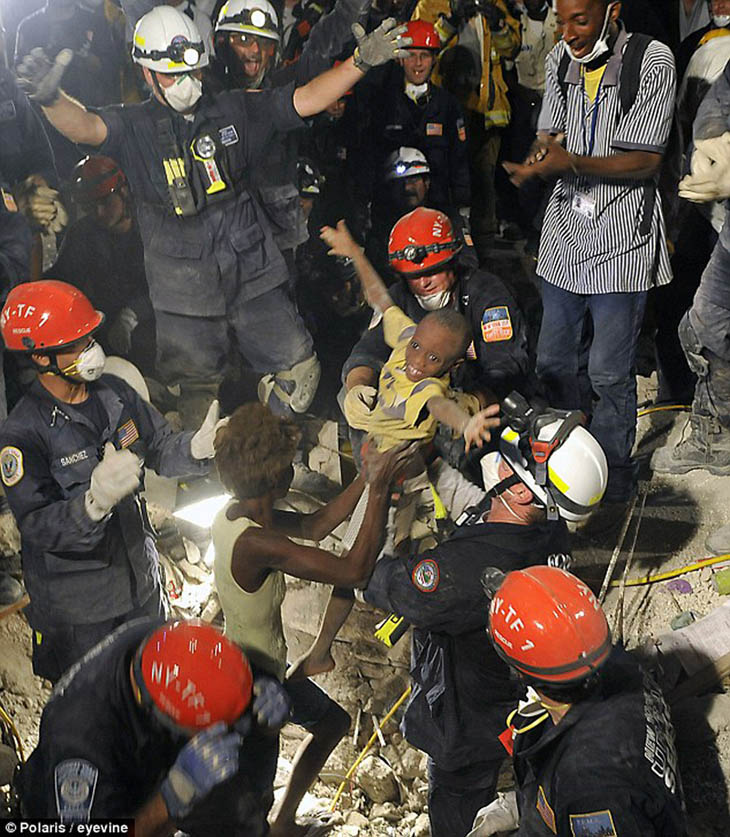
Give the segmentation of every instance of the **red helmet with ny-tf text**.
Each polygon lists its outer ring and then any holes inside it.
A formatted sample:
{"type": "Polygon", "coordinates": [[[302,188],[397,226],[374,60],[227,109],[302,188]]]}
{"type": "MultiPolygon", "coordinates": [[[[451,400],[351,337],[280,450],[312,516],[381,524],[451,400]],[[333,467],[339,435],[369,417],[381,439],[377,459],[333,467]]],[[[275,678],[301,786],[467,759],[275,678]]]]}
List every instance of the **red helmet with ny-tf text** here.
{"type": "Polygon", "coordinates": [[[388,246],[388,255],[391,268],[405,278],[414,278],[443,269],[456,255],[462,247],[461,241],[455,233],[450,219],[442,212],[424,207],[418,207],[399,219],[391,230],[388,246]]]}
{"type": "Polygon", "coordinates": [[[404,37],[409,37],[413,40],[408,49],[418,49],[441,50],[441,41],[433,24],[424,20],[413,20],[408,22],[404,37]]]}
{"type": "Polygon", "coordinates": [[[200,620],[168,622],[154,630],[139,647],[134,660],[134,680],[139,691],[138,700],[151,708],[157,718],[166,726],[176,731],[197,731],[221,721],[231,725],[246,711],[251,700],[253,679],[249,663],[240,648],[228,639],[216,628],[200,620]]]}
{"type": "Polygon", "coordinates": [[[10,291],[0,316],[0,330],[6,346],[10,351],[43,352],[54,351],[69,345],[94,332],[104,322],[104,315],[93,307],[89,300],[80,290],[65,282],[50,279],[20,284],[10,291]]]}
{"type": "Polygon", "coordinates": [[[530,682],[557,685],[578,683],[593,674],[608,658],[612,646],[608,624],[600,604],[589,588],[575,576],[561,569],[548,566],[535,566],[508,573],[492,597],[489,613],[489,633],[497,653],[530,682]]]}
{"type": "Polygon", "coordinates": [[[75,166],[72,175],[72,181],[76,195],[81,201],[88,202],[101,199],[127,185],[126,177],[117,163],[111,158],[100,155],[92,155],[83,159],[75,166]]]}

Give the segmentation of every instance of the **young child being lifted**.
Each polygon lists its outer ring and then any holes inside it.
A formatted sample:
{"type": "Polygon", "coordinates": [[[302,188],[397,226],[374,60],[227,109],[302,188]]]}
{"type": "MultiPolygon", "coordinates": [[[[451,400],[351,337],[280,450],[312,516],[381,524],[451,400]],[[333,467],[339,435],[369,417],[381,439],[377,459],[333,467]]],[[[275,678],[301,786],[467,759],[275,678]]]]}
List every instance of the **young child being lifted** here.
{"type": "MultiPolygon", "coordinates": [[[[385,342],[393,349],[381,371],[375,404],[366,417],[355,422],[345,413],[352,427],[367,431],[380,452],[408,440],[420,440],[425,449],[434,437],[439,422],[464,437],[467,452],[473,444],[480,448],[490,437],[490,429],[499,427],[499,404],[493,404],[485,409],[477,396],[458,393],[459,403],[450,387],[450,370],[462,361],[472,338],[467,320],[458,312],[448,307],[430,312],[417,324],[394,304],[384,283],[348,230],[343,220],[335,228],[323,226],[320,236],[330,248],[329,255],[352,259],[367,301],[376,312],[382,313],[385,342]]],[[[436,527],[434,501],[425,456],[416,457],[407,473],[388,520],[388,539],[384,552],[402,553],[406,550],[418,553],[435,546],[436,527]]],[[[307,676],[331,669],[334,665],[330,651],[331,643],[352,607],[351,591],[341,592],[335,588],[314,647],[290,671],[290,676],[307,676]]]]}

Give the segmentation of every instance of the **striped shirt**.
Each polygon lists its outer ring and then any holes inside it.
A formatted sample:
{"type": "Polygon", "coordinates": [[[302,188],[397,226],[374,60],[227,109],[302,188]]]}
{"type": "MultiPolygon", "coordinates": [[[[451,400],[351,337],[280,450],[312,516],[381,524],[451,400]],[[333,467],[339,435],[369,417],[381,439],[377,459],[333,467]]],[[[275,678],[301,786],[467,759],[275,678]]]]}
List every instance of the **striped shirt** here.
{"type": "MultiPolygon", "coordinates": [[[[655,285],[667,284],[672,279],[660,198],[657,191],[649,231],[643,235],[640,230],[646,196],[645,181],[605,179],[568,174],[558,179],[551,194],[543,224],[537,268],[537,275],[567,291],[583,294],[644,291],[655,285]],[[574,209],[574,201],[586,196],[592,205],[592,218],[574,209]]],[[[558,79],[558,69],[565,45],[559,42],[546,58],[546,91],[537,129],[553,134],[564,133],[566,150],[577,155],[608,156],[634,150],[663,153],[669,136],[674,108],[675,71],[672,52],[659,41],[651,41],[643,57],[640,83],[634,103],[626,114],[622,114],[618,85],[624,47],[631,36],[622,28],[606,67],[595,102],[591,102],[585,92],[579,63],[570,62],[566,75],[566,95],[564,99],[558,79]]]]}

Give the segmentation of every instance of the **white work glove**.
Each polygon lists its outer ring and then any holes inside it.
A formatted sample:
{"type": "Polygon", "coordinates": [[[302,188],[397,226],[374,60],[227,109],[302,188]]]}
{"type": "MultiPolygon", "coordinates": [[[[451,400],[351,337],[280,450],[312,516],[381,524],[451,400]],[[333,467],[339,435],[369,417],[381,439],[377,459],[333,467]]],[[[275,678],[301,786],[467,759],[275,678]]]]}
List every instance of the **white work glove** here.
{"type": "Polygon", "coordinates": [[[142,461],[129,449],[117,450],[111,442],[106,442],[103,458],[92,472],[90,486],[85,495],[85,506],[87,513],[92,520],[98,521],[104,518],[121,500],[135,491],[140,484],[142,461]]]}
{"type": "Polygon", "coordinates": [[[131,349],[131,342],[132,334],[139,322],[137,315],[131,308],[123,307],[108,330],[108,339],[110,346],[115,353],[122,355],[128,355],[131,349]]]}
{"type": "Polygon", "coordinates": [[[511,791],[507,793],[499,793],[497,798],[487,806],[479,810],[475,818],[472,829],[466,837],[487,837],[502,832],[509,832],[519,827],[519,814],[515,792],[511,791]]]}
{"type": "Polygon", "coordinates": [[[58,98],[62,78],[74,55],[73,51],[67,48],[60,51],[52,62],[41,47],[35,47],[20,62],[16,68],[16,72],[18,85],[30,99],[42,106],[52,105],[58,98]]]}
{"type": "Polygon", "coordinates": [[[406,24],[398,24],[394,18],[387,18],[374,30],[367,35],[363,26],[358,23],[352,24],[351,31],[357,43],[353,56],[354,65],[364,73],[373,67],[384,64],[394,58],[408,58],[410,54],[406,47],[412,44],[412,37],[402,37],[407,30],[406,24]]]}
{"type": "Polygon", "coordinates": [[[194,459],[202,460],[214,458],[215,454],[215,446],[214,446],[216,434],[219,428],[224,426],[229,422],[229,417],[220,418],[220,410],[219,401],[216,399],[211,403],[206,416],[201,426],[191,439],[190,446],[191,454],[194,459]]]}
{"type": "Polygon", "coordinates": [[[692,173],[684,177],[679,184],[679,197],[699,203],[725,199],[730,197],[730,131],[718,137],[696,141],[691,163],[692,173]]]}
{"type": "Polygon", "coordinates": [[[21,212],[45,232],[59,233],[68,223],[68,215],[61,201],[58,191],[49,187],[39,175],[31,175],[16,190],[16,197],[19,210],[21,212]]]}
{"type": "Polygon", "coordinates": [[[343,403],[343,411],[349,426],[355,429],[368,430],[370,417],[377,397],[377,388],[367,385],[355,385],[346,393],[343,403]]]}

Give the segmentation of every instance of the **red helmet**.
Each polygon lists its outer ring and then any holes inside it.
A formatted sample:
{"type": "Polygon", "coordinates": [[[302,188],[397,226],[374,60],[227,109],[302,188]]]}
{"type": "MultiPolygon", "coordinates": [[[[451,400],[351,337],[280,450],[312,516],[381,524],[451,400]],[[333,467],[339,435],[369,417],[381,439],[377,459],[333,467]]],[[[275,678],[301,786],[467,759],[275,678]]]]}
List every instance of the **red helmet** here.
{"type": "Polygon", "coordinates": [[[108,156],[88,156],[82,160],[75,166],[72,177],[72,181],[77,195],[83,201],[99,200],[127,185],[126,177],[117,163],[108,156]]]}
{"type": "Polygon", "coordinates": [[[450,219],[443,213],[433,209],[418,207],[398,220],[391,230],[388,247],[389,261],[392,269],[407,278],[414,278],[440,270],[452,260],[461,248],[462,244],[455,234],[450,219]]]}
{"type": "Polygon", "coordinates": [[[155,715],[167,726],[177,731],[199,730],[221,721],[231,725],[245,712],[251,700],[253,679],[249,663],[240,648],[228,639],[216,628],[199,620],[168,622],[152,632],[138,649],[134,662],[134,679],[139,692],[136,696],[140,702],[151,707],[155,715]]]}
{"type": "Polygon", "coordinates": [[[39,280],[18,285],[10,291],[0,317],[0,329],[7,349],[12,351],[45,352],[60,349],[92,333],[104,322],[104,315],[93,307],[85,295],[72,285],[56,280],[39,280]]]}
{"type": "Polygon", "coordinates": [[[588,587],[576,577],[562,569],[546,566],[536,566],[508,573],[492,598],[489,614],[489,633],[497,653],[511,666],[532,682],[548,684],[572,684],[587,678],[605,662],[611,651],[611,638],[607,621],[598,601],[588,587]]]}
{"type": "Polygon", "coordinates": [[[407,23],[407,28],[404,37],[409,37],[413,40],[409,47],[411,49],[422,49],[441,50],[441,44],[440,39],[433,24],[424,20],[413,20],[407,23]]]}

